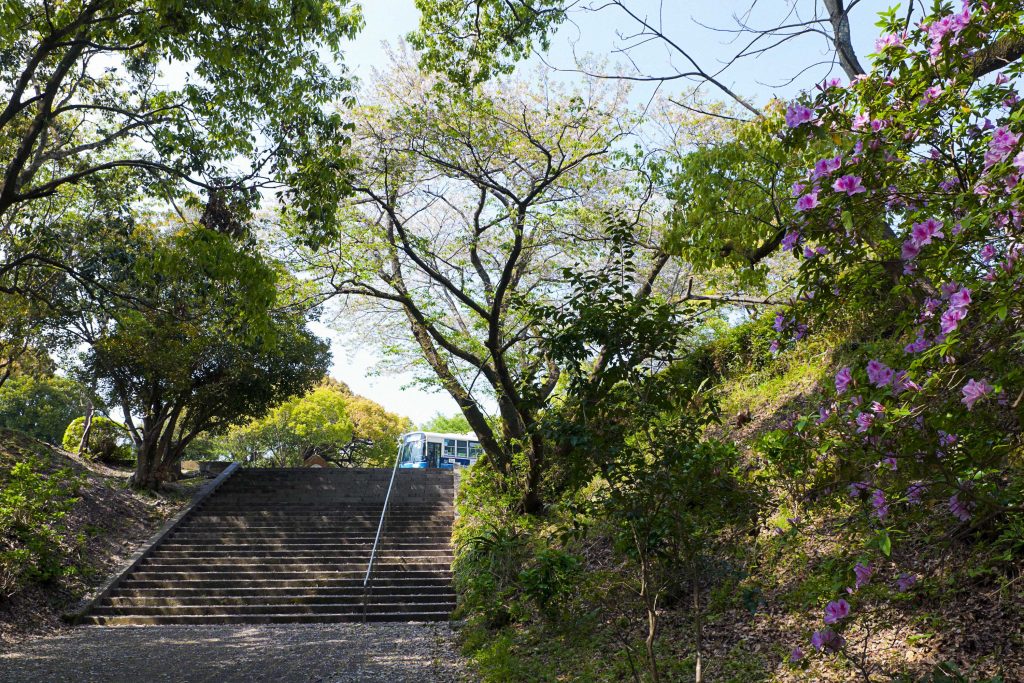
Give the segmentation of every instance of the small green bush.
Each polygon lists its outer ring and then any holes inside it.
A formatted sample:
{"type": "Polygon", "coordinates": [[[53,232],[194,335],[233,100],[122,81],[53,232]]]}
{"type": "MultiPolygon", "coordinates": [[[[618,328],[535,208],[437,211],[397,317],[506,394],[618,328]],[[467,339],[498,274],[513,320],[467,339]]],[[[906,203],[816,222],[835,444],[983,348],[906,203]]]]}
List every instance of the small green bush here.
{"type": "Polygon", "coordinates": [[[81,482],[68,468],[47,473],[38,458],[31,457],[14,465],[0,487],[0,597],[8,597],[25,581],[46,582],[63,575],[72,569],[65,564],[64,546],[68,543],[68,531],[62,520],[77,501],[76,495],[81,482]]]}
{"type": "MultiPolygon", "coordinates": [[[[130,463],[133,459],[133,454],[126,426],[102,416],[94,416],[88,445],[86,451],[78,455],[91,460],[96,459],[104,462],[121,463],[130,463]]],[[[85,417],[78,417],[69,424],[64,434],[62,445],[65,450],[73,453],[77,453],[84,429],[85,417]]]]}

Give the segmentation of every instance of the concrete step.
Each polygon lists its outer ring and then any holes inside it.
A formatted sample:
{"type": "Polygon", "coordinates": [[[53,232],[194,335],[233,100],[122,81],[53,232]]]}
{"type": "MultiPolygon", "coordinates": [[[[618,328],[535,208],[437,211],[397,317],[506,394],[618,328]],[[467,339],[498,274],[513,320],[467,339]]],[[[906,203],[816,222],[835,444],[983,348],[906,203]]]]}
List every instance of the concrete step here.
{"type": "MultiPolygon", "coordinates": [[[[359,543],[355,542],[293,543],[236,543],[230,544],[224,543],[212,545],[201,543],[177,543],[172,541],[161,545],[161,550],[192,552],[197,551],[213,551],[234,552],[238,551],[253,552],[265,551],[283,553],[310,553],[342,551],[358,548],[365,548],[368,553],[373,544],[371,539],[359,543]]],[[[433,541],[426,541],[419,543],[388,543],[387,547],[392,550],[411,550],[421,548],[451,548],[450,543],[445,539],[433,541]]]]}
{"type": "MultiPolygon", "coordinates": [[[[140,578],[134,573],[120,585],[126,590],[147,588],[168,589],[197,589],[209,591],[225,592],[225,589],[256,589],[333,588],[362,588],[364,573],[354,576],[341,576],[334,578],[265,578],[261,579],[245,578],[236,579],[214,578],[180,578],[176,577],[140,578]]],[[[451,586],[451,575],[405,576],[375,575],[373,579],[374,586],[382,589],[392,586],[451,586]]]]}
{"type": "MultiPolygon", "coordinates": [[[[194,569],[190,571],[163,571],[145,566],[133,573],[133,578],[143,581],[234,581],[238,583],[245,581],[306,580],[362,579],[365,573],[365,567],[356,567],[351,569],[299,571],[284,569],[250,571],[226,570],[222,571],[212,568],[206,571],[194,569]]],[[[450,570],[445,569],[429,570],[408,570],[388,567],[379,569],[375,567],[374,576],[385,578],[406,578],[413,579],[450,577],[450,570]]]]}
{"type": "MultiPolygon", "coordinates": [[[[122,615],[163,616],[190,615],[199,613],[210,616],[265,614],[363,614],[364,608],[363,603],[341,602],[340,603],[223,605],[211,604],[196,606],[148,606],[132,605],[124,607],[102,606],[95,608],[94,615],[122,615]]],[[[421,602],[376,602],[371,599],[365,606],[365,611],[379,613],[437,612],[454,610],[455,600],[439,601],[432,595],[429,600],[421,602]]]]}
{"type": "MultiPolygon", "coordinates": [[[[203,563],[242,560],[291,561],[316,560],[324,561],[347,560],[354,558],[369,559],[371,548],[336,551],[331,553],[317,552],[298,553],[291,551],[224,551],[216,549],[206,550],[182,551],[158,549],[149,555],[146,559],[185,561],[203,563]]],[[[454,557],[452,550],[444,545],[434,548],[424,548],[416,550],[400,551],[389,549],[378,549],[377,556],[380,560],[387,559],[402,560],[412,558],[429,558],[450,563],[454,557]]]]}
{"type": "MultiPolygon", "coordinates": [[[[321,604],[357,604],[362,606],[364,599],[364,592],[360,590],[343,593],[337,591],[315,595],[305,594],[268,595],[264,594],[245,596],[204,595],[200,596],[176,597],[121,596],[108,598],[102,603],[106,607],[182,607],[215,605],[219,606],[321,604]]],[[[455,603],[454,591],[439,589],[433,592],[408,592],[388,594],[371,593],[369,603],[386,604],[407,602],[424,603],[455,603]]]]}
{"type": "MultiPolygon", "coordinates": [[[[378,522],[370,523],[359,521],[349,525],[337,524],[326,525],[290,523],[286,524],[260,524],[231,526],[200,524],[187,524],[175,532],[176,534],[191,533],[231,533],[264,531],[277,533],[302,534],[371,533],[376,534],[378,530],[378,522]]],[[[400,533],[429,532],[451,533],[451,523],[431,520],[421,520],[402,522],[388,520],[381,530],[390,534],[400,533]]]]}
{"type": "Polygon", "coordinates": [[[451,611],[429,612],[411,612],[363,613],[360,609],[360,613],[329,614],[277,614],[273,613],[242,615],[211,615],[199,614],[164,616],[122,615],[99,615],[91,614],[84,617],[82,623],[94,625],[119,626],[190,624],[202,625],[227,624],[296,623],[383,622],[431,622],[448,621],[451,611]]]}
{"type": "MultiPolygon", "coordinates": [[[[267,562],[261,559],[251,560],[234,560],[227,562],[184,562],[158,559],[144,561],[140,566],[140,573],[193,573],[197,566],[208,572],[230,572],[242,576],[253,574],[292,572],[366,572],[367,561],[329,562],[289,561],[267,562]]],[[[376,559],[374,567],[374,573],[405,571],[431,571],[450,572],[451,563],[443,561],[405,561],[394,559],[376,559]]]]}
{"type": "Polygon", "coordinates": [[[335,621],[434,621],[447,619],[456,604],[451,579],[454,480],[450,472],[398,472],[387,521],[381,536],[369,593],[362,587],[371,550],[378,531],[382,502],[391,474],[390,470],[341,470],[271,469],[237,471],[178,527],[147,554],[88,615],[87,623],[112,625],[254,623],[323,623],[335,621]]]}
{"type": "MultiPolygon", "coordinates": [[[[115,595],[107,599],[159,599],[192,600],[219,599],[223,600],[240,599],[286,599],[290,601],[296,598],[316,599],[321,596],[331,597],[338,596],[354,596],[361,599],[364,593],[361,580],[348,586],[333,586],[293,588],[289,587],[276,587],[224,588],[212,592],[204,588],[120,588],[115,595]]],[[[430,594],[435,595],[454,595],[451,586],[441,581],[426,585],[414,582],[400,585],[392,585],[388,582],[375,581],[372,590],[377,597],[430,594]]]]}

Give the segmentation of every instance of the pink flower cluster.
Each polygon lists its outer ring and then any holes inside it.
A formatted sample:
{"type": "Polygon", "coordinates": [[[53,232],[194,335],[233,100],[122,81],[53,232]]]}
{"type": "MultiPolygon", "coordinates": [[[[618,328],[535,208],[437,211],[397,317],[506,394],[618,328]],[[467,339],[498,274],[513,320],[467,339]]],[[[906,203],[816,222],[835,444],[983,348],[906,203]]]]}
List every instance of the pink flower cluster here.
{"type": "Polygon", "coordinates": [[[943,48],[943,39],[951,32],[955,37],[949,44],[955,44],[961,31],[968,26],[971,18],[969,9],[965,8],[962,12],[947,15],[925,27],[931,43],[929,53],[933,58],[938,56],[943,48]]]}
{"type": "Polygon", "coordinates": [[[1019,135],[1013,134],[1006,126],[1002,126],[995,129],[984,157],[984,165],[986,170],[1006,159],[1014,150],[1019,140],[1019,135]]]}
{"type": "Polygon", "coordinates": [[[993,387],[987,383],[984,379],[977,381],[972,378],[962,387],[962,393],[963,397],[961,401],[969,411],[972,410],[974,403],[993,391],[993,387]]]}
{"type": "Polygon", "coordinates": [[[957,291],[949,294],[949,306],[943,313],[940,318],[940,329],[943,335],[950,334],[958,328],[959,324],[967,315],[967,309],[971,302],[971,293],[969,289],[965,288],[961,288],[957,291]]]}
{"type": "Polygon", "coordinates": [[[901,256],[904,260],[912,260],[919,255],[922,247],[932,243],[933,239],[940,239],[946,236],[942,231],[944,225],[942,221],[934,218],[929,218],[924,221],[913,224],[910,234],[910,238],[902,245],[901,256]]]}
{"type": "Polygon", "coordinates": [[[814,114],[813,110],[801,104],[795,102],[788,105],[785,115],[785,121],[787,126],[791,128],[795,128],[805,123],[811,122],[814,118],[814,114]]]}
{"type": "Polygon", "coordinates": [[[853,175],[844,175],[835,181],[832,187],[837,192],[845,192],[849,196],[861,193],[866,192],[866,188],[863,186],[861,177],[853,175]]]}

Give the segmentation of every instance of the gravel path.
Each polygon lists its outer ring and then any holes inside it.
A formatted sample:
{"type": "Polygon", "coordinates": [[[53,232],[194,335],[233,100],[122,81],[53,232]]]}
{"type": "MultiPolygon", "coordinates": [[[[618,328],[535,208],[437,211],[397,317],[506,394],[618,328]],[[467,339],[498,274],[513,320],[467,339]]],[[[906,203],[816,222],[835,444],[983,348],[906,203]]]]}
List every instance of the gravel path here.
{"type": "Polygon", "coordinates": [[[213,626],[81,627],[66,635],[39,639],[0,649],[0,683],[46,683],[269,682],[277,683],[306,682],[336,683],[362,681],[415,681],[419,683],[470,681],[457,654],[454,630],[446,623],[343,623],[283,625],[213,626]]]}

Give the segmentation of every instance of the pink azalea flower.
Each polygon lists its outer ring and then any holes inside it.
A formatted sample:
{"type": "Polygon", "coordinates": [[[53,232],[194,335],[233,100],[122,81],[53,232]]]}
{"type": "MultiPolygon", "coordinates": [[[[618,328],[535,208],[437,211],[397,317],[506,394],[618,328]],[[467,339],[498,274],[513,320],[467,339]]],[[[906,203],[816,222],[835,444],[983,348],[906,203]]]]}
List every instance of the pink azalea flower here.
{"type": "Polygon", "coordinates": [[[880,52],[889,47],[900,47],[904,46],[903,38],[900,34],[889,34],[876,39],[875,44],[875,48],[876,52],[880,52]]]}
{"type": "Polygon", "coordinates": [[[875,416],[870,413],[864,412],[860,412],[856,417],[855,421],[858,426],[856,431],[860,433],[868,431],[873,424],[875,416]]]}
{"type": "Polygon", "coordinates": [[[814,631],[811,640],[812,646],[817,650],[822,650],[833,653],[838,652],[845,646],[845,639],[840,635],[829,629],[814,631]]]}
{"type": "Polygon", "coordinates": [[[790,657],[790,662],[797,662],[803,659],[805,655],[802,649],[798,646],[791,651],[790,657]]]}
{"type": "Polygon", "coordinates": [[[876,489],[872,495],[871,501],[874,511],[875,516],[880,520],[884,520],[888,515],[889,511],[889,507],[884,494],[880,489],[876,489]]]}
{"type": "Polygon", "coordinates": [[[921,100],[922,104],[928,104],[934,101],[942,94],[943,90],[941,86],[936,85],[926,89],[924,96],[921,100]]]}
{"type": "Polygon", "coordinates": [[[850,367],[844,367],[838,371],[835,377],[835,387],[838,395],[845,393],[852,382],[852,375],[850,367]]]}
{"type": "Polygon", "coordinates": [[[984,380],[977,381],[972,378],[967,382],[962,389],[963,398],[960,400],[970,411],[973,407],[974,403],[993,391],[993,387],[984,380]]]}
{"type": "Polygon", "coordinates": [[[994,246],[990,244],[986,244],[980,251],[979,254],[980,258],[986,262],[993,260],[996,255],[996,250],[994,246]]]}
{"type": "Polygon", "coordinates": [[[825,613],[824,622],[827,624],[833,624],[847,617],[850,611],[850,606],[843,598],[836,601],[830,601],[825,608],[825,613]]]}
{"type": "Polygon", "coordinates": [[[912,224],[911,237],[918,246],[923,246],[931,243],[932,239],[944,238],[944,234],[942,233],[943,223],[935,218],[930,218],[925,221],[912,224]]]}
{"type": "Polygon", "coordinates": [[[917,580],[916,576],[905,573],[901,573],[896,582],[897,586],[899,592],[904,593],[908,592],[916,583],[917,580]]]}
{"type": "Polygon", "coordinates": [[[816,162],[814,169],[814,173],[815,177],[820,177],[829,175],[840,168],[842,164],[842,159],[840,155],[833,158],[824,158],[816,162]]]}
{"type": "Polygon", "coordinates": [[[904,352],[909,354],[912,353],[919,353],[927,349],[931,346],[931,342],[919,335],[915,341],[908,344],[904,347],[904,352]]]}
{"type": "Polygon", "coordinates": [[[879,388],[886,386],[891,382],[894,374],[893,370],[883,363],[874,359],[868,362],[866,369],[870,382],[879,388]]]}
{"type": "Polygon", "coordinates": [[[862,184],[862,178],[854,175],[844,175],[834,182],[832,187],[837,192],[845,192],[850,196],[861,193],[866,192],[866,188],[862,184]]]}
{"type": "Polygon", "coordinates": [[[914,505],[920,504],[922,500],[923,495],[927,490],[927,486],[922,482],[914,482],[907,488],[907,502],[914,505]]]}
{"type": "Polygon", "coordinates": [[[960,521],[966,521],[971,518],[975,503],[972,501],[966,501],[960,500],[959,493],[953,495],[949,500],[949,508],[952,514],[957,517],[960,521]]]}
{"type": "Polygon", "coordinates": [[[800,242],[800,233],[792,229],[785,234],[781,242],[782,249],[789,252],[800,242]]]}
{"type": "Polygon", "coordinates": [[[813,111],[809,108],[798,103],[791,103],[787,108],[785,116],[785,121],[788,127],[795,128],[803,124],[813,120],[813,111]]]}
{"type": "Polygon", "coordinates": [[[806,211],[815,208],[818,204],[817,192],[811,192],[800,197],[796,203],[796,211],[806,211]]]}
{"type": "Polygon", "coordinates": [[[952,308],[966,309],[971,302],[971,293],[969,289],[965,288],[961,288],[960,290],[950,296],[949,302],[952,308]]]}
{"type": "Polygon", "coordinates": [[[1018,169],[1018,171],[1024,172],[1024,149],[1015,156],[1012,162],[1014,166],[1018,169]]]}
{"type": "Polygon", "coordinates": [[[921,250],[920,246],[914,240],[908,240],[902,245],[901,254],[901,258],[904,260],[913,260],[918,256],[921,250]]]}
{"type": "Polygon", "coordinates": [[[853,569],[856,578],[855,585],[857,589],[869,583],[873,573],[873,569],[870,563],[866,565],[858,562],[853,569]]]}
{"type": "Polygon", "coordinates": [[[948,308],[942,315],[940,319],[940,328],[943,334],[949,334],[957,329],[960,321],[967,315],[963,308],[948,308]]]}

